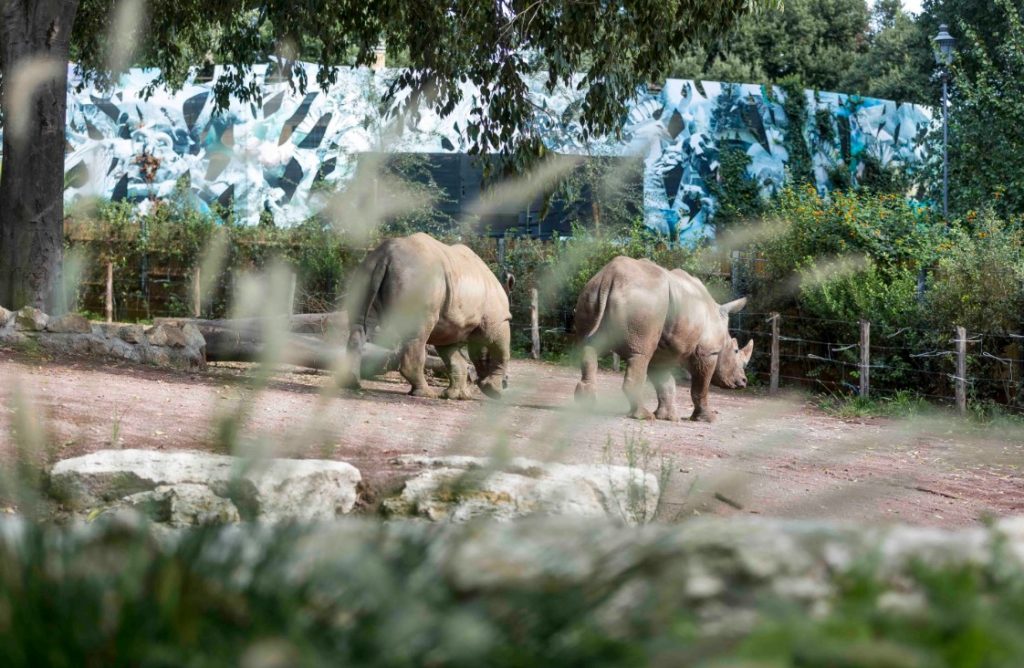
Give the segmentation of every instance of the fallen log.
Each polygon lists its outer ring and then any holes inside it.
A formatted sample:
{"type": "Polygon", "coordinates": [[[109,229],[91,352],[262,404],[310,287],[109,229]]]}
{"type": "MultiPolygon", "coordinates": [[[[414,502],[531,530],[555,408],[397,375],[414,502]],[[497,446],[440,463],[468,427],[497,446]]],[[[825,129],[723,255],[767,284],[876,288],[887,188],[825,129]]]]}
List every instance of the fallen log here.
{"type": "MultiPolygon", "coordinates": [[[[219,319],[215,320],[188,318],[157,318],[154,324],[195,325],[206,340],[206,361],[254,362],[267,359],[266,333],[285,324],[289,333],[276,360],[280,363],[325,370],[336,369],[342,362],[348,337],[347,318],[344,312],[322,314],[304,314],[278,318],[219,319]]],[[[361,364],[361,376],[368,377],[399,370],[399,359],[396,351],[368,342],[364,346],[361,364]]],[[[425,370],[436,375],[447,374],[446,367],[432,346],[428,346],[425,370]]]]}

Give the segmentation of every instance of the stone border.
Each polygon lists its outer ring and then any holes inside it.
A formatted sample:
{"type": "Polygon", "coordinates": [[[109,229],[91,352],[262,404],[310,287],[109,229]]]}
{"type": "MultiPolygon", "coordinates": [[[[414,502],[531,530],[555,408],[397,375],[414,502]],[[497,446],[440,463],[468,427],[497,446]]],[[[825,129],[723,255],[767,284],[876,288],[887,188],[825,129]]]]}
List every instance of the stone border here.
{"type": "Polygon", "coordinates": [[[52,317],[35,308],[27,306],[14,313],[0,306],[0,343],[18,346],[35,345],[47,352],[101,357],[187,370],[203,369],[206,365],[206,340],[195,326],[187,323],[182,325],[163,323],[148,328],[140,324],[92,323],[81,315],[73,313],[52,317]]]}

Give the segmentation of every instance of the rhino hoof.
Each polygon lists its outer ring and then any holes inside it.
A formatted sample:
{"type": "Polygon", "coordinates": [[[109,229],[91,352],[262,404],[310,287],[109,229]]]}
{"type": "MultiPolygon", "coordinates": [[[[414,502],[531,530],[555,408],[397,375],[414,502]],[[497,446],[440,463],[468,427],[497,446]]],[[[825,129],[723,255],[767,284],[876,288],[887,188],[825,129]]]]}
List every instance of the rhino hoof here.
{"type": "Polygon", "coordinates": [[[698,422],[710,423],[714,422],[714,417],[711,413],[701,412],[694,412],[690,418],[691,421],[698,422]]]}
{"type": "Polygon", "coordinates": [[[428,388],[414,388],[409,392],[410,396],[433,399],[437,398],[437,394],[432,390],[428,388]]]}
{"type": "Polygon", "coordinates": [[[472,399],[470,393],[464,389],[459,389],[455,390],[448,388],[441,395],[443,399],[454,400],[468,400],[472,399]]]}
{"type": "Polygon", "coordinates": [[[642,420],[653,420],[655,417],[653,413],[647,409],[642,407],[628,413],[628,417],[635,419],[642,420]]]}
{"type": "Polygon", "coordinates": [[[591,386],[581,382],[577,384],[574,395],[576,401],[589,406],[592,405],[596,402],[596,390],[591,386]]]}
{"type": "Polygon", "coordinates": [[[678,415],[673,412],[664,411],[655,411],[655,418],[659,420],[663,420],[673,422],[678,421],[678,415]]]}
{"type": "Polygon", "coordinates": [[[497,389],[494,385],[488,382],[481,382],[477,385],[483,393],[488,397],[492,399],[500,399],[502,395],[501,391],[497,389]]]}
{"type": "Polygon", "coordinates": [[[351,374],[348,374],[343,376],[339,379],[338,384],[341,389],[352,390],[362,390],[360,381],[357,377],[351,374]]]}

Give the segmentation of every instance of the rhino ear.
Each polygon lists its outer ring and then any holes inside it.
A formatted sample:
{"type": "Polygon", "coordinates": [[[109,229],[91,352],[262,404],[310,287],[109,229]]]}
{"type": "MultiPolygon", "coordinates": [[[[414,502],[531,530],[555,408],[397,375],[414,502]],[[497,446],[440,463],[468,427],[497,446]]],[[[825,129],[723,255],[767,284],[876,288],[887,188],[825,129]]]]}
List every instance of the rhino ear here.
{"type": "Polygon", "coordinates": [[[751,339],[741,351],[741,355],[743,356],[745,365],[749,361],[752,355],[753,349],[753,339],[751,339]]]}
{"type": "Polygon", "coordinates": [[[724,315],[737,312],[744,308],[747,302],[747,297],[743,297],[736,300],[720,305],[720,312],[724,315]]]}
{"type": "Polygon", "coordinates": [[[516,280],[515,276],[510,272],[505,272],[505,277],[504,275],[506,292],[510,294],[514,287],[516,280]]]}

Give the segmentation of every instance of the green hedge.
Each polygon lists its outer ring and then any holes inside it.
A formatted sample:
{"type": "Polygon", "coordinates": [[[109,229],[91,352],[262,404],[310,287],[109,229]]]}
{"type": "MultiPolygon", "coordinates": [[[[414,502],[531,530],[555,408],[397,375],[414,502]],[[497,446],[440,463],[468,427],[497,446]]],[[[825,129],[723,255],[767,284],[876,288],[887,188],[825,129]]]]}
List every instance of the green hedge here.
{"type": "MultiPolygon", "coordinates": [[[[69,530],[0,520],[0,652],[5,668],[104,666],[389,666],[702,666],[890,668],[1016,668],[1024,663],[1024,577],[1016,560],[999,556],[966,565],[901,568],[897,576],[861,557],[830,576],[833,591],[813,611],[797,601],[809,594],[775,571],[776,548],[756,543],[704,555],[721,563],[691,575],[689,553],[677,534],[662,528],[660,545],[650,541],[650,529],[635,542],[594,525],[591,538],[547,548],[538,539],[512,548],[511,562],[534,567],[476,587],[463,585],[453,567],[461,540],[472,542],[475,531],[487,536],[488,527],[451,528],[363,523],[316,528],[284,525],[195,530],[160,548],[142,526],[113,522],[69,530]],[[686,590],[687,582],[721,578],[727,586],[714,624],[697,617],[697,596],[686,590]],[[747,564],[760,550],[768,552],[767,571],[780,578],[777,586],[760,576],[766,566],[747,564]],[[606,541],[618,541],[614,559],[606,541]],[[569,564],[551,562],[569,552],[569,564]],[[575,577],[593,570],[599,577],[575,577]]],[[[461,568],[473,568],[469,553],[462,551],[461,568]]],[[[484,564],[493,577],[499,566],[484,564]]],[[[504,541],[516,536],[509,525],[504,541]]]]}

